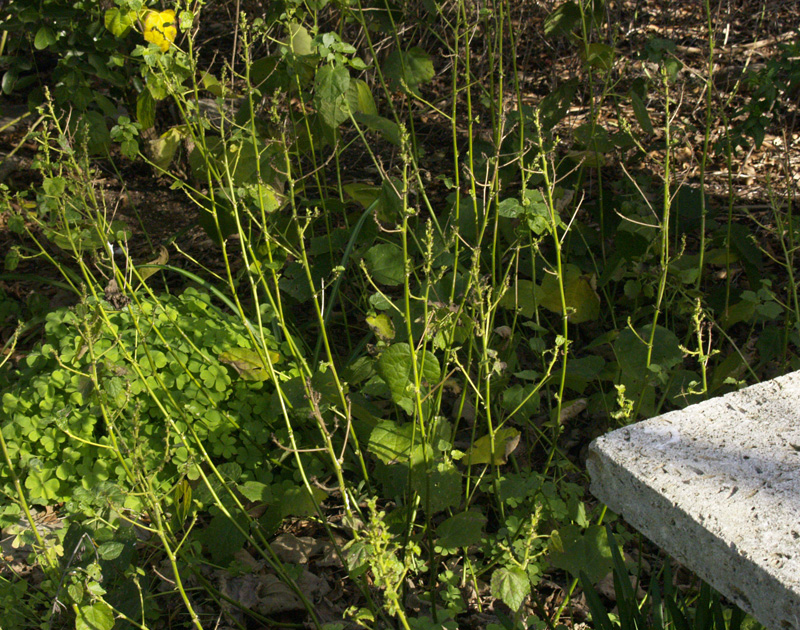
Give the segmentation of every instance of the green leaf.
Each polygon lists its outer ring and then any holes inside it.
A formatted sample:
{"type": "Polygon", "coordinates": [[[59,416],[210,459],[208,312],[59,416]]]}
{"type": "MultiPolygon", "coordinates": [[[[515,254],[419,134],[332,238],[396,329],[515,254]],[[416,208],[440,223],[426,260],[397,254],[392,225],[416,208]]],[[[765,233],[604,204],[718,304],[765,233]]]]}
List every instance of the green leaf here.
{"type": "Polygon", "coordinates": [[[145,281],[159,270],[156,266],[165,265],[169,260],[169,253],[166,247],[162,246],[159,246],[159,252],[156,258],[136,268],[139,273],[140,279],[142,283],[145,281]]]}
{"type": "MultiPolygon", "coordinates": [[[[207,135],[204,148],[198,143],[190,153],[188,160],[194,177],[205,181],[209,168],[221,174],[230,171],[233,182],[238,188],[263,182],[282,190],[282,183],[286,180],[271,166],[280,155],[279,142],[254,142],[249,140],[243,143],[224,140],[218,136],[207,135]]],[[[221,189],[223,196],[229,197],[232,193],[226,189],[221,189]]]]}
{"type": "Polygon", "coordinates": [[[132,11],[124,12],[117,7],[106,10],[104,17],[104,22],[105,28],[111,32],[116,38],[121,38],[126,36],[137,18],[136,12],[132,11]]]}
{"type": "Polygon", "coordinates": [[[447,549],[455,549],[467,547],[480,542],[482,535],[482,530],[487,521],[486,517],[480,512],[476,510],[469,510],[450,517],[438,525],[436,532],[438,538],[436,542],[437,546],[447,549]]]}
{"type": "MultiPolygon", "coordinates": [[[[406,462],[410,459],[412,444],[412,437],[414,433],[414,423],[410,422],[399,424],[392,421],[382,421],[372,430],[368,442],[368,450],[384,464],[390,464],[406,462]]],[[[417,430],[416,437],[419,442],[420,435],[417,430]]]]}
{"type": "Polygon", "coordinates": [[[270,503],[273,499],[271,488],[266,484],[254,481],[248,481],[243,484],[239,485],[238,489],[242,494],[246,498],[250,501],[258,503],[270,503]]]}
{"type": "Polygon", "coordinates": [[[554,530],[551,536],[549,547],[550,560],[555,567],[567,571],[575,577],[579,577],[581,572],[585,573],[592,584],[596,583],[611,571],[613,564],[612,554],[607,535],[606,529],[602,526],[594,525],[581,532],[581,528],[575,525],[568,525],[559,530],[554,530]]]}
{"type": "Polygon", "coordinates": [[[631,101],[635,117],[645,133],[650,136],[654,135],[654,129],[646,107],[641,97],[636,92],[632,91],[630,93],[631,101]]]}
{"type": "Polygon", "coordinates": [[[421,508],[430,514],[434,514],[450,508],[456,507],[461,503],[462,495],[462,478],[461,474],[450,461],[436,463],[426,470],[424,466],[415,466],[412,478],[412,488],[421,496],[421,508]]]}
{"type": "Polygon", "coordinates": [[[570,34],[581,20],[581,9],[574,1],[569,0],[559,6],[545,18],[544,31],[546,37],[566,36],[570,34]]]}
{"type": "Polygon", "coordinates": [[[44,50],[56,42],[56,35],[52,28],[47,26],[43,26],[38,29],[34,39],[34,47],[38,50],[44,50]]]}
{"type": "Polygon", "coordinates": [[[203,72],[201,79],[203,88],[216,97],[222,97],[225,93],[225,88],[215,76],[208,72],[203,72]]]}
{"type": "Polygon", "coordinates": [[[273,494],[275,498],[275,502],[279,507],[282,518],[289,516],[303,517],[317,514],[317,508],[327,495],[324,491],[316,487],[311,487],[311,493],[302,485],[296,485],[289,482],[285,482],[281,485],[277,485],[273,486],[273,494]]]}
{"type": "Polygon", "coordinates": [[[476,440],[467,452],[464,461],[472,465],[483,464],[502,465],[506,463],[508,457],[516,448],[519,442],[520,437],[520,433],[516,428],[510,427],[501,427],[494,432],[494,449],[492,449],[492,442],[489,434],[486,435],[476,440]]]}
{"type": "Polygon", "coordinates": [[[349,70],[343,66],[335,67],[327,64],[317,70],[314,85],[315,89],[314,102],[318,112],[325,124],[334,129],[349,118],[349,106],[347,98],[350,82],[349,70]]]}
{"type": "Polygon", "coordinates": [[[356,182],[352,182],[342,186],[347,195],[365,209],[371,205],[378,197],[381,193],[382,188],[371,184],[367,184],[356,182]]]}
{"type": "Polygon", "coordinates": [[[511,287],[503,296],[499,304],[502,307],[511,310],[519,309],[521,314],[527,319],[532,319],[536,310],[535,284],[530,280],[517,280],[516,285],[511,287]]]}
{"type": "Polygon", "coordinates": [[[498,212],[499,216],[507,218],[515,218],[523,214],[524,208],[518,199],[512,197],[502,200],[498,205],[498,212]]]}
{"type": "MultiPolygon", "coordinates": [[[[623,373],[634,378],[642,378],[647,372],[647,346],[652,328],[650,324],[633,331],[627,328],[620,333],[613,346],[619,365],[623,373]]],[[[674,333],[661,326],[656,326],[651,357],[651,365],[659,366],[663,370],[668,370],[677,365],[683,360],[683,352],[680,347],[680,341],[674,333]]]]}
{"type": "Polygon", "coordinates": [[[566,115],[578,89],[578,79],[572,79],[560,85],[543,99],[540,103],[538,107],[540,114],[540,121],[543,132],[550,132],[556,124],[562,120],[566,115]]]}
{"type": "Polygon", "coordinates": [[[390,286],[398,286],[403,284],[405,280],[405,267],[402,249],[396,245],[388,243],[374,245],[366,253],[364,257],[367,269],[374,280],[379,283],[390,286]]]}
{"type": "Polygon", "coordinates": [[[312,44],[313,40],[305,27],[297,23],[293,22],[288,25],[289,32],[289,36],[286,43],[294,54],[300,56],[305,56],[313,53],[312,44]]]}
{"type": "Polygon", "coordinates": [[[377,116],[378,112],[373,96],[367,83],[360,79],[351,79],[347,93],[347,101],[352,113],[359,113],[371,116],[377,116]]]}
{"type": "Polygon", "coordinates": [[[124,543],[117,541],[110,541],[100,545],[97,549],[98,555],[104,560],[114,560],[121,554],[124,548],[124,543]]]}
{"type": "Polygon", "coordinates": [[[20,251],[18,246],[12,246],[8,251],[5,257],[4,264],[6,271],[14,271],[17,267],[21,259],[20,251]]]}
{"type": "Polygon", "coordinates": [[[182,479],[176,486],[173,492],[174,522],[176,526],[176,530],[180,529],[186,521],[191,511],[193,504],[192,496],[193,494],[192,486],[187,479],[182,479]]]}
{"type": "MultiPolygon", "coordinates": [[[[575,324],[597,319],[600,312],[600,299],[592,285],[591,278],[582,274],[577,266],[567,264],[564,268],[564,292],[569,321],[575,324]]],[[[558,277],[553,274],[547,274],[537,292],[538,303],[549,310],[562,314],[562,305],[558,277]]]]}
{"type": "Polygon", "coordinates": [[[583,49],[584,60],[589,66],[601,71],[608,71],[613,67],[614,53],[614,48],[604,43],[591,43],[583,49]]]}
{"type": "Polygon", "coordinates": [[[1,85],[3,93],[8,95],[12,93],[17,82],[18,78],[18,70],[12,66],[8,71],[4,73],[1,85]]]}
{"type": "MultiPolygon", "coordinates": [[[[235,348],[219,354],[218,358],[220,362],[230,365],[239,375],[244,381],[265,381],[270,378],[268,365],[257,351],[247,348],[235,348]]],[[[280,356],[277,352],[269,351],[269,355],[270,361],[274,364],[280,360],[280,356]]]]}
{"type": "Polygon", "coordinates": [[[525,599],[530,593],[531,588],[528,576],[522,568],[514,566],[512,567],[502,567],[498,569],[493,573],[491,581],[491,592],[494,597],[498,598],[510,608],[514,612],[518,611],[521,607],[525,599]]]}
{"type": "MultiPolygon", "coordinates": [[[[516,410],[516,413],[528,418],[532,417],[538,412],[540,403],[540,395],[537,390],[537,385],[533,383],[523,384],[517,384],[507,387],[502,394],[502,408],[510,414],[516,410]]],[[[520,373],[515,374],[519,377],[520,373]]],[[[538,378],[538,375],[533,377],[538,378]]]]}
{"type": "Polygon", "coordinates": [[[395,328],[390,318],[386,314],[382,313],[374,316],[369,316],[366,318],[366,322],[375,335],[381,340],[387,342],[393,340],[395,336],[395,328]]]}
{"type": "MultiPolygon", "coordinates": [[[[414,398],[413,367],[414,353],[408,343],[395,343],[381,354],[376,367],[378,373],[389,387],[394,402],[400,404],[410,414],[410,401],[414,398]]],[[[432,353],[426,350],[416,356],[421,385],[431,388],[438,384],[441,377],[441,373],[438,361],[432,353]]]]}
{"type": "Polygon", "coordinates": [[[364,113],[355,113],[354,117],[357,122],[364,125],[371,131],[378,132],[387,141],[396,146],[401,146],[401,135],[399,126],[393,121],[381,116],[364,113]]]}
{"type": "Polygon", "coordinates": [[[435,75],[433,64],[427,53],[421,48],[415,46],[405,52],[395,50],[390,53],[383,66],[383,72],[389,81],[391,87],[399,91],[410,92],[420,97],[419,86],[433,79],[435,75]]]}
{"type": "Polygon", "coordinates": [[[106,603],[101,600],[90,605],[77,606],[75,625],[75,630],[111,630],[115,623],[113,609],[106,603]]]}
{"type": "Polygon", "coordinates": [[[136,105],[136,112],[137,120],[142,126],[143,130],[149,129],[153,127],[155,122],[155,101],[149,90],[145,89],[140,92],[137,98],[136,105]]]}
{"type": "MultiPolygon", "coordinates": [[[[235,521],[224,514],[220,513],[215,515],[201,532],[199,537],[208,549],[214,562],[225,565],[229,563],[237,552],[242,548],[246,540],[245,536],[236,526],[235,521]]],[[[240,526],[248,527],[246,521],[240,516],[237,521],[240,526]]]]}

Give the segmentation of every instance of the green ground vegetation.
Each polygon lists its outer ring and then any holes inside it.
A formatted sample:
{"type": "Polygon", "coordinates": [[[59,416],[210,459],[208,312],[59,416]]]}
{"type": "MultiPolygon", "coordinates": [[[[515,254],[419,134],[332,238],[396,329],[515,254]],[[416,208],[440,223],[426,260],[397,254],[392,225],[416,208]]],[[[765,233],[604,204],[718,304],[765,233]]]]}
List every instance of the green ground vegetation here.
{"type": "Polygon", "coordinates": [[[8,101],[29,106],[24,128],[6,157],[32,152],[24,170],[1,184],[5,270],[1,274],[0,523],[6,536],[0,590],[3,630],[30,628],[445,628],[741,628],[755,624],[690,579],[672,580],[672,568],[587,494],[582,459],[587,442],[604,431],[798,368],[800,336],[790,118],[800,83],[798,38],[773,42],[765,62],[730,73],[721,64],[717,6],[694,7],[703,41],[696,49],[654,31],[634,41],[624,27],[637,24],[641,6],[577,0],[541,5],[524,2],[301,0],[235,3],[53,0],[17,0],[2,8],[1,87],[8,101]],[[762,179],[758,204],[739,185],[740,164],[774,138],[784,138],[776,170],[762,179]],[[148,199],[161,190],[189,225],[166,234],[148,199]],[[286,555],[275,540],[315,540],[317,556],[286,555]],[[56,514],[60,529],[39,524],[46,514],[56,514]],[[553,73],[538,61],[568,59],[553,73]]]}

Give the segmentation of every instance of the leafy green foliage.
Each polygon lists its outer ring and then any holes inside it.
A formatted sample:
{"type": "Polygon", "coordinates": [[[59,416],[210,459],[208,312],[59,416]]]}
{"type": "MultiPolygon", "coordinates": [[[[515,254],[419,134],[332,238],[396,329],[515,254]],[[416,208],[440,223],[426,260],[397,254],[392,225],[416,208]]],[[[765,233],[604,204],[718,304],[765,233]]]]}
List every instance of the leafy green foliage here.
{"type": "MultiPolygon", "coordinates": [[[[77,13],[81,0],[33,3],[23,0],[12,5],[3,90],[25,90],[38,80],[24,52],[56,57],[54,110],[47,112],[33,190],[14,199],[9,226],[20,239],[5,256],[6,271],[20,274],[37,254],[54,261],[82,302],[47,314],[42,342],[0,373],[5,438],[12,461],[0,463],[1,490],[14,498],[12,470],[22,479],[23,493],[0,514],[21,542],[39,545],[33,532],[18,525],[24,502],[62,506],[70,530],[37,554],[41,562],[91,542],[65,584],[77,627],[106,628],[122,614],[149,622],[158,615],[147,584],[138,591],[138,548],[117,518],[147,516],[149,557],[175,558],[169,569],[206,578],[204,562],[241,572],[243,559],[260,554],[285,584],[296,586],[300,568],[283,569],[264,544],[291,516],[328,529],[364,597],[347,616],[376,627],[392,617],[408,628],[458,628],[467,590],[487,584],[504,628],[543,628],[544,620],[523,618],[541,577],[582,580],[597,626],[614,627],[590,587],[614,568],[621,626],[644,627],[613,537],[596,525],[573,478],[579,440],[617,422],[632,421],[740,385],[748,368],[797,363],[796,218],[774,204],[775,244],[756,241],[745,217],[725,218],[704,183],[678,184],[672,170],[678,143],[697,136],[696,121],[680,129],[673,89],[682,78],[679,46],[653,37],[635,54],[603,32],[608,6],[599,0],[563,1],[539,26],[570,60],[573,77],[524,102],[508,70],[523,59],[499,12],[457,3],[458,20],[434,4],[271,3],[264,15],[235,24],[239,50],[210,61],[199,55],[209,23],[202,4],[176,13],[127,0],[77,13]],[[169,268],[165,247],[149,265],[110,253],[142,236],[117,222],[88,153],[146,163],[197,209],[198,223],[218,246],[169,268]],[[156,297],[152,291],[163,274],[169,280],[190,277],[208,289],[156,297]],[[117,302],[108,277],[136,270],[130,304],[117,302]],[[427,614],[409,612],[407,594],[424,593],[427,614]],[[114,305],[84,297],[105,286],[114,305]],[[663,154],[659,169],[640,166],[663,154]],[[788,279],[767,275],[778,263],[788,279]]],[[[757,98],[736,117],[750,127],[725,136],[706,159],[761,138],[781,98],[796,92],[793,48],[747,86],[757,98]]],[[[36,294],[24,308],[15,300],[0,300],[3,324],[27,312],[45,318],[47,300],[36,294]]],[[[664,614],[685,627],[692,615],[682,603],[668,603],[664,614]]],[[[3,602],[23,589],[0,584],[3,602]]],[[[203,595],[197,591],[180,599],[188,609],[203,595]]],[[[719,613],[702,603],[699,618],[719,613]]]]}
{"type": "Polygon", "coordinates": [[[242,354],[250,341],[246,328],[212,305],[208,296],[189,289],[179,297],[131,304],[123,311],[98,312],[104,305],[56,311],[47,316],[46,341],[26,358],[25,366],[17,376],[18,386],[2,396],[3,411],[8,419],[2,430],[15,463],[22,472],[31,500],[44,504],[72,499],[76,486],[91,489],[110,481],[130,490],[137,481],[129,477],[129,469],[148,475],[155,488],[168,488],[179,473],[196,479],[198,461],[185,431],[191,430],[214,458],[233,459],[252,471],[263,462],[269,424],[268,403],[264,396],[262,378],[238,378],[217,358],[228,353],[242,354]],[[117,461],[112,448],[115,443],[126,455],[123,462],[117,461]]]}

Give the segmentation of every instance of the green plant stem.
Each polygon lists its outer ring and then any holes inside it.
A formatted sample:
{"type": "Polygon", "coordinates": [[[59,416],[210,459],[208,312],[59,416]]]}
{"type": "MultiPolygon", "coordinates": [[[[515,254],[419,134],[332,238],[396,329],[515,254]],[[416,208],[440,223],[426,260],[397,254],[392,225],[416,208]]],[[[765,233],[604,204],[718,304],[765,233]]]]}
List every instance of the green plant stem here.
{"type": "Polygon", "coordinates": [[[706,188],[706,168],[710,150],[711,130],[713,121],[712,116],[712,110],[714,83],[715,31],[713,27],[713,18],[710,4],[710,0],[704,0],[704,6],[706,15],[708,46],[708,58],[705,101],[705,123],[703,143],[703,149],[700,161],[699,183],[700,189],[701,216],[700,221],[700,240],[697,278],[695,284],[695,289],[699,290],[702,285],[705,267],[706,231],[707,213],[706,188]]]}
{"type": "MultiPolygon", "coordinates": [[[[548,157],[544,151],[544,142],[538,110],[535,110],[534,121],[539,149],[539,164],[544,182],[543,192],[549,215],[550,223],[549,228],[551,233],[555,254],[555,269],[558,280],[559,296],[562,313],[561,346],[563,350],[563,358],[559,383],[556,399],[556,410],[555,433],[553,440],[553,445],[557,445],[557,439],[562,428],[561,419],[561,413],[566,382],[569,346],[568,310],[565,291],[561,243],[558,227],[561,223],[553,196],[553,192],[548,157]]],[[[544,470],[549,470],[556,450],[551,448],[544,470]]]]}
{"type": "MultiPolygon", "coordinates": [[[[645,369],[649,371],[652,361],[652,355],[659,316],[661,312],[669,272],[670,254],[670,241],[671,177],[671,155],[672,145],[671,130],[670,85],[667,69],[662,65],[661,70],[665,101],[665,113],[664,136],[665,149],[664,164],[664,176],[662,200],[662,211],[660,249],[660,265],[659,280],[653,316],[646,346],[647,347],[645,369]]],[[[638,416],[639,412],[644,401],[647,386],[645,385],[640,394],[635,408],[634,417],[638,416]]]]}

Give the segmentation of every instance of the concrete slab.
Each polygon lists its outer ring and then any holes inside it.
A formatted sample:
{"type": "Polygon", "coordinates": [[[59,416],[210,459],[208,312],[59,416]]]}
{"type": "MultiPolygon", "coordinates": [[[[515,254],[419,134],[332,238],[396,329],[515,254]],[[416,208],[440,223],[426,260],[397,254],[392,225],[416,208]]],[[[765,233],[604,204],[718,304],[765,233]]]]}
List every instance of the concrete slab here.
{"type": "Polygon", "coordinates": [[[800,371],[615,431],[592,442],[587,462],[593,494],[642,533],[770,629],[800,629],[800,371]]]}

